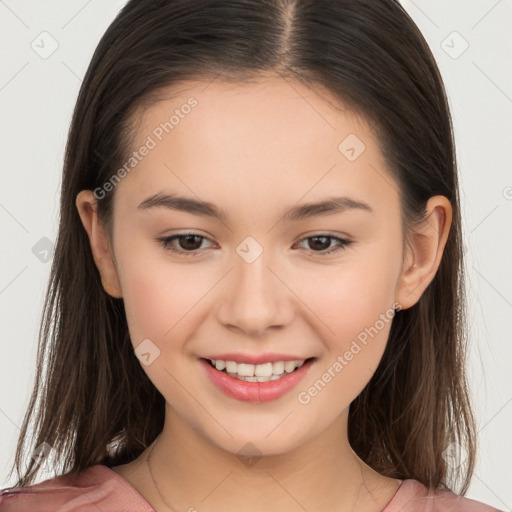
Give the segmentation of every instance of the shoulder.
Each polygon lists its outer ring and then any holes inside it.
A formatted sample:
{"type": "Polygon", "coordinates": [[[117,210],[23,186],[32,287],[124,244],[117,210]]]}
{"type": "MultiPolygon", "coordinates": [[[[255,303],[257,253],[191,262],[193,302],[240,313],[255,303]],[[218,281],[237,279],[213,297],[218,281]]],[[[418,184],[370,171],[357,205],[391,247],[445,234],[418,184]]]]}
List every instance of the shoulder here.
{"type": "Polygon", "coordinates": [[[443,512],[447,511],[454,512],[504,512],[500,510],[475,500],[460,496],[449,490],[440,489],[430,490],[419,481],[412,479],[405,479],[395,495],[382,512],[443,512]]]}
{"type": "Polygon", "coordinates": [[[68,512],[89,512],[101,510],[112,512],[154,512],[153,508],[121,477],[104,465],[94,465],[78,474],[66,474],[52,478],[28,487],[20,488],[3,489],[0,493],[0,512],[48,512],[58,510],[62,507],[68,512]]]}

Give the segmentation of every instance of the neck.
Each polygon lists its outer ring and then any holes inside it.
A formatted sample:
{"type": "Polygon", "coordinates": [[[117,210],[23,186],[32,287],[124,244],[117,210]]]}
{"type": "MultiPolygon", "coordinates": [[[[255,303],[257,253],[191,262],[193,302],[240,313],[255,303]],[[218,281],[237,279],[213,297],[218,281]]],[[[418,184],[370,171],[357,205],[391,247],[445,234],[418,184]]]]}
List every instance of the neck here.
{"type": "Polygon", "coordinates": [[[265,510],[269,512],[287,510],[318,510],[327,509],[341,511],[364,509],[370,511],[381,511],[397,489],[399,482],[379,475],[358,458],[348,443],[347,427],[348,409],[330,425],[328,429],[311,441],[283,454],[248,457],[222,449],[184,423],[179,415],[167,409],[164,430],[145,453],[148,470],[154,490],[147,493],[151,505],[159,510],[198,510],[202,512],[238,511],[242,507],[247,512],[265,510]]]}

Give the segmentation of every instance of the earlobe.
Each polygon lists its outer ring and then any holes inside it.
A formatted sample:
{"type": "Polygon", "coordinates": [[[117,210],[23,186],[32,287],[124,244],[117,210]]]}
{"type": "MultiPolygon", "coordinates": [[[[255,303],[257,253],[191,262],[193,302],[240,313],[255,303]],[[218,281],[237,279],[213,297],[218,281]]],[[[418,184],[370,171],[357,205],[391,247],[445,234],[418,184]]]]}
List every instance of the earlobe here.
{"type": "Polygon", "coordinates": [[[107,234],[98,219],[97,212],[97,200],[94,196],[91,190],[83,190],[77,195],[76,204],[82,223],[88,235],[94,261],[100,273],[102,285],[106,293],[115,298],[121,298],[122,294],[117,272],[109,246],[107,234]]]}
{"type": "Polygon", "coordinates": [[[402,309],[407,309],[416,304],[425,290],[434,278],[441,262],[451,226],[452,216],[452,209],[449,200],[443,196],[434,196],[427,202],[427,214],[420,227],[416,228],[407,247],[407,253],[396,290],[396,301],[402,305],[402,309]]]}

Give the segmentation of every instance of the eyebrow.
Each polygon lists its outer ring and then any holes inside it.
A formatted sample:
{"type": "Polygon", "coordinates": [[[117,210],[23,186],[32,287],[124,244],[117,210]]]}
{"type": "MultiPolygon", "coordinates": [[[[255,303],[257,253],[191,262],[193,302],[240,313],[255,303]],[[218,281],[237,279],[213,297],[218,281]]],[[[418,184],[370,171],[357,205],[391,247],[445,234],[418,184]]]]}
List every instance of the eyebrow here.
{"type": "MultiPolygon", "coordinates": [[[[212,203],[175,194],[168,194],[163,192],[159,192],[148,197],[139,204],[138,209],[145,210],[152,208],[161,207],[173,210],[181,211],[195,215],[215,218],[222,222],[227,221],[227,216],[225,212],[212,203]]],[[[297,221],[315,217],[340,213],[350,210],[360,210],[374,213],[373,209],[365,202],[346,197],[330,197],[325,200],[314,203],[308,203],[292,207],[284,212],[283,211],[282,217],[284,221],[297,221]]]]}

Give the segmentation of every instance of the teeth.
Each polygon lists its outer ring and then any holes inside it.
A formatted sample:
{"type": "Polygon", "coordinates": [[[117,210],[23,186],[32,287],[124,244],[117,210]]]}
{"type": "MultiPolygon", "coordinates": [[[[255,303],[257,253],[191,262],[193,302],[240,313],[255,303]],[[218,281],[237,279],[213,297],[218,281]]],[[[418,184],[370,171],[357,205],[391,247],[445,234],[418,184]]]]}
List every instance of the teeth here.
{"type": "Polygon", "coordinates": [[[254,375],[258,377],[270,377],[273,373],[273,364],[269,362],[264,364],[255,365],[254,375]]]}
{"type": "Polygon", "coordinates": [[[238,370],[237,372],[239,376],[249,377],[253,377],[254,375],[255,365],[251,364],[239,363],[238,366],[238,370]]]}
{"type": "Polygon", "coordinates": [[[272,373],[275,375],[280,375],[284,373],[284,362],[282,361],[278,361],[280,362],[276,362],[272,363],[272,373]]]}
{"type": "Polygon", "coordinates": [[[287,373],[291,373],[296,367],[295,363],[297,362],[295,361],[286,361],[284,364],[284,369],[287,373]]]}
{"type": "Polygon", "coordinates": [[[238,369],[238,365],[236,362],[230,361],[226,361],[225,364],[226,364],[226,368],[225,368],[227,373],[237,373],[238,369]]]}
{"type": "Polygon", "coordinates": [[[238,373],[228,373],[228,375],[239,380],[242,380],[250,382],[266,382],[276,380],[281,378],[281,375],[272,375],[268,377],[258,376],[241,376],[240,377],[238,373]]]}
{"type": "Polygon", "coordinates": [[[225,370],[226,373],[232,377],[251,382],[265,382],[278,379],[284,374],[288,374],[299,368],[304,364],[305,360],[283,361],[274,362],[274,363],[269,362],[257,365],[245,363],[238,363],[233,361],[211,360],[212,364],[217,370],[221,371],[225,370]]]}

